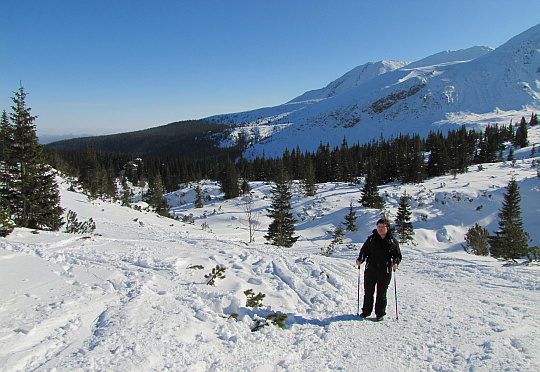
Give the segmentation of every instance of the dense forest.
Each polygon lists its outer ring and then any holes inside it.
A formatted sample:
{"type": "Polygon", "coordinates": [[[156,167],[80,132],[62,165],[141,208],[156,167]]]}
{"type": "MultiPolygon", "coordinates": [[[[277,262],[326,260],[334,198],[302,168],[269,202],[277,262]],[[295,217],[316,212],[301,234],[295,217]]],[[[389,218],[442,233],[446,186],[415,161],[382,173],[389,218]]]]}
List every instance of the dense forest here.
{"type": "Polygon", "coordinates": [[[46,148],[45,153],[50,165],[68,175],[76,178],[91,191],[109,195],[115,192],[113,181],[120,176],[137,185],[142,181],[149,182],[159,178],[165,193],[177,190],[179,184],[206,179],[216,180],[224,184],[235,180],[252,181],[273,181],[278,174],[284,173],[286,178],[302,180],[306,183],[342,182],[359,183],[371,167],[378,185],[394,182],[408,183],[421,182],[427,178],[445,174],[465,172],[470,165],[507,160],[512,161],[513,149],[528,146],[527,127],[538,125],[538,115],[533,113],[528,121],[524,116],[517,125],[490,125],[482,132],[461,128],[447,133],[432,132],[425,138],[415,135],[403,135],[396,138],[375,140],[367,144],[349,145],[345,137],[341,146],[332,148],[323,142],[315,152],[301,152],[299,148],[288,150],[279,158],[258,157],[254,159],[236,158],[223,158],[221,154],[200,159],[185,156],[163,155],[147,155],[139,157],[126,153],[100,151],[87,142],[85,150],[46,148]],[[503,160],[503,152],[508,142],[512,145],[509,155],[503,160]]]}

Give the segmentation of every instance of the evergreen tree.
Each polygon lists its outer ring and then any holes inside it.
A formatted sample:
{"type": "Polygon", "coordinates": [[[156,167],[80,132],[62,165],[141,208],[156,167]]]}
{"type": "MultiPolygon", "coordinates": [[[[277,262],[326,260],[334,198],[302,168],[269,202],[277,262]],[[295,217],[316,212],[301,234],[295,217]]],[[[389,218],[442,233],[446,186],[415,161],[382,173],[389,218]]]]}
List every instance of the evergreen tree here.
{"type": "Polygon", "coordinates": [[[224,165],[222,170],[220,173],[220,177],[219,181],[221,186],[221,189],[224,194],[224,199],[230,199],[238,197],[239,195],[238,176],[234,164],[230,158],[228,158],[224,165]]]}
{"type": "Polygon", "coordinates": [[[5,212],[10,210],[10,205],[9,201],[12,199],[13,187],[13,168],[12,170],[13,164],[11,157],[14,149],[13,136],[14,129],[10,122],[5,109],[2,114],[0,129],[0,208],[4,208],[5,212]]]}
{"type": "Polygon", "coordinates": [[[520,258],[525,257],[529,252],[528,242],[530,241],[529,234],[524,231],[520,205],[521,199],[519,192],[519,187],[516,180],[513,177],[506,188],[507,192],[504,195],[503,205],[498,215],[499,219],[499,231],[495,232],[496,235],[488,238],[491,247],[490,251],[492,256],[496,258],[501,258],[508,261],[515,261],[520,258]]]}
{"type": "Polygon", "coordinates": [[[346,230],[351,232],[356,231],[358,230],[355,224],[356,220],[357,220],[358,216],[356,216],[356,213],[353,208],[353,202],[351,201],[350,203],[349,212],[345,217],[345,221],[344,225],[346,230]]]}
{"type": "Polygon", "coordinates": [[[10,218],[9,213],[2,208],[0,206],[0,237],[5,237],[9,235],[13,230],[14,226],[10,218]]]}
{"type": "Polygon", "coordinates": [[[281,177],[272,188],[272,201],[271,208],[268,209],[269,213],[268,216],[272,220],[269,226],[267,235],[264,236],[273,245],[285,247],[292,247],[297,240],[298,236],[294,237],[295,227],[294,225],[296,221],[293,217],[290,201],[292,197],[288,183],[281,177]]]}
{"type": "Polygon", "coordinates": [[[399,239],[400,243],[405,243],[412,242],[414,233],[413,224],[410,222],[412,213],[411,210],[410,201],[411,197],[405,192],[400,198],[396,220],[396,229],[399,239]]]}
{"type": "Polygon", "coordinates": [[[306,196],[315,196],[316,194],[317,187],[315,183],[315,169],[312,161],[310,156],[308,156],[305,161],[304,178],[302,183],[302,187],[306,196]]]}
{"type": "Polygon", "coordinates": [[[528,146],[528,131],[526,119],[522,117],[520,124],[516,131],[513,141],[514,146],[522,148],[528,146]]]}
{"type": "Polygon", "coordinates": [[[163,184],[161,176],[158,172],[150,181],[148,190],[144,197],[144,201],[148,203],[158,214],[166,217],[170,217],[168,204],[163,194],[163,184]]]}
{"type": "Polygon", "coordinates": [[[373,208],[382,209],[384,206],[384,202],[383,198],[379,194],[377,177],[375,173],[373,165],[373,161],[370,160],[368,168],[368,172],[366,177],[364,186],[361,191],[361,195],[360,204],[367,208],[373,208]]]}
{"type": "Polygon", "coordinates": [[[197,183],[194,190],[195,192],[195,199],[194,204],[195,208],[203,208],[203,198],[202,191],[201,187],[199,183],[197,183]]]}
{"type": "Polygon", "coordinates": [[[30,115],[31,109],[26,106],[26,94],[22,85],[12,98],[14,103],[10,117],[13,133],[13,149],[7,163],[8,171],[13,180],[9,197],[10,211],[15,223],[22,227],[51,230],[58,230],[62,225],[62,215],[63,211],[61,207],[58,186],[55,180],[55,174],[50,166],[46,164],[42,147],[39,143],[34,122],[36,117],[30,115]]]}
{"type": "Polygon", "coordinates": [[[531,118],[529,124],[532,127],[536,126],[539,123],[537,114],[533,113],[532,112],[531,118]]]}
{"type": "Polygon", "coordinates": [[[477,223],[475,226],[469,229],[466,235],[465,234],[466,245],[461,245],[467,253],[472,254],[484,256],[489,256],[489,245],[488,240],[490,235],[488,231],[477,223]]]}

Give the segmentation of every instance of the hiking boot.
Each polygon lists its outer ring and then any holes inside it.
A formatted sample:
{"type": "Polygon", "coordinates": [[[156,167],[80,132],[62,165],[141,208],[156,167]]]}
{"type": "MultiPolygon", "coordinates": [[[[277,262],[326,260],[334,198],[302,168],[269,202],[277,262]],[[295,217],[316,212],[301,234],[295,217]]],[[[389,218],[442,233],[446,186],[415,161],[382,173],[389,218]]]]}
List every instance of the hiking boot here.
{"type": "Polygon", "coordinates": [[[358,316],[361,318],[366,318],[369,316],[367,315],[363,313],[362,313],[358,316]]]}
{"type": "Polygon", "coordinates": [[[384,321],[384,316],[378,316],[376,320],[378,321],[376,322],[384,321]]]}

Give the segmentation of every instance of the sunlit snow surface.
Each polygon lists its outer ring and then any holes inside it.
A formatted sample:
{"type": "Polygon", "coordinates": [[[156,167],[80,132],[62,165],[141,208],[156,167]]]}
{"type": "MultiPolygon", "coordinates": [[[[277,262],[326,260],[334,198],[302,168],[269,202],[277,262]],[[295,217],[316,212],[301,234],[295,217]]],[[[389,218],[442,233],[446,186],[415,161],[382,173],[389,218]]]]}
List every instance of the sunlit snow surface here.
{"type": "MultiPolygon", "coordinates": [[[[192,214],[192,225],[100,201],[89,202],[83,194],[67,191],[68,185],[61,181],[62,207],[76,211],[79,220],[93,218],[97,224],[96,235],[72,235],[60,232],[34,232],[19,228],[0,241],[0,371],[63,371],[84,370],[145,371],[162,370],[191,371],[371,371],[466,370],[483,371],[506,370],[532,371],[540,369],[540,289],[538,265],[507,265],[491,258],[467,255],[461,246],[465,232],[476,222],[493,232],[498,229],[497,217],[509,179],[515,176],[520,188],[524,226],[538,246],[540,242],[540,180],[530,158],[531,147],[516,152],[517,163],[485,164],[482,171],[474,165],[464,174],[435,178],[418,185],[388,185],[379,189],[394,217],[400,196],[406,191],[412,199],[415,245],[401,245],[404,259],[396,275],[399,317],[396,321],[393,280],[390,287],[386,322],[357,319],[358,271],[353,266],[358,250],[373,228],[380,211],[358,208],[361,185],[320,184],[316,197],[299,197],[298,183],[292,184],[298,243],[290,249],[264,245],[271,185],[254,182],[254,211],[260,222],[254,242],[250,244],[242,198],[223,201],[216,183],[203,182],[203,189],[211,199],[200,209],[194,208],[194,185],[187,185],[167,196],[179,218],[192,214]],[[328,233],[345,219],[351,200],[356,206],[358,232],[347,232],[344,242],[330,258],[318,254],[332,241],[328,233]],[[253,319],[275,312],[288,314],[284,330],[272,325],[252,333],[253,319]],[[265,294],[262,308],[246,308],[246,289],[265,294]],[[217,265],[226,267],[225,279],[217,279],[215,287],[207,286],[205,276],[217,265]],[[228,317],[233,313],[239,314],[238,321],[228,317]]],[[[537,128],[528,134],[540,149],[537,128]]]]}

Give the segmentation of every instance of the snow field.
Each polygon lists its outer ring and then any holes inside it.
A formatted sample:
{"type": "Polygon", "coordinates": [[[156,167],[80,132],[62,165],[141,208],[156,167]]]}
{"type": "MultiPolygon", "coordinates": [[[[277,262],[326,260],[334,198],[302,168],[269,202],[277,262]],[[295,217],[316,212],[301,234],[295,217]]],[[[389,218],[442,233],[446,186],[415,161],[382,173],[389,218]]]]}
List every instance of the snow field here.
{"type": "Polygon", "coordinates": [[[539,265],[508,265],[490,258],[467,255],[461,247],[464,234],[476,221],[491,232],[497,230],[497,215],[507,183],[513,175],[520,185],[524,226],[537,245],[540,240],[540,182],[529,158],[510,164],[485,164],[482,171],[472,166],[468,173],[431,179],[419,185],[390,185],[379,188],[393,217],[403,191],[414,197],[412,202],[416,244],[402,246],[404,260],[396,274],[399,320],[395,321],[394,280],[389,288],[386,322],[357,319],[358,271],[353,264],[360,248],[377,221],[380,211],[358,208],[361,187],[342,184],[321,184],[316,197],[299,197],[297,182],[293,186],[293,206],[300,238],[292,249],[264,245],[271,185],[254,182],[254,210],[260,221],[253,243],[249,243],[242,198],[222,201],[216,183],[206,182],[201,185],[211,198],[200,210],[193,207],[193,184],[167,196],[177,216],[192,215],[192,225],[104,202],[89,202],[84,195],[67,191],[67,184],[61,183],[62,207],[76,211],[79,220],[93,218],[97,227],[95,235],[73,235],[60,232],[38,232],[18,228],[0,243],[0,371],[134,370],[217,371],[435,370],[440,371],[538,370],[540,366],[540,318],[539,265]],[[332,239],[327,233],[343,222],[351,201],[356,204],[358,232],[347,232],[343,243],[330,258],[318,254],[332,239]],[[254,318],[278,312],[288,315],[284,330],[272,325],[251,333],[254,318]],[[260,308],[246,308],[246,289],[266,295],[260,308]],[[206,276],[217,264],[226,268],[224,279],[217,279],[215,287],[206,285],[206,276]],[[229,316],[238,313],[238,321],[229,316]]]}

